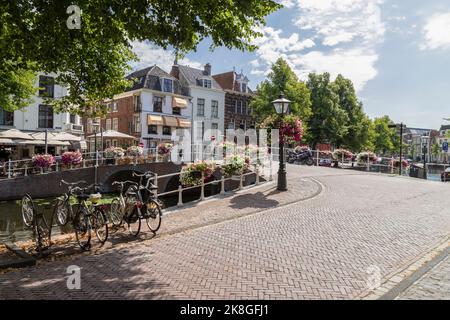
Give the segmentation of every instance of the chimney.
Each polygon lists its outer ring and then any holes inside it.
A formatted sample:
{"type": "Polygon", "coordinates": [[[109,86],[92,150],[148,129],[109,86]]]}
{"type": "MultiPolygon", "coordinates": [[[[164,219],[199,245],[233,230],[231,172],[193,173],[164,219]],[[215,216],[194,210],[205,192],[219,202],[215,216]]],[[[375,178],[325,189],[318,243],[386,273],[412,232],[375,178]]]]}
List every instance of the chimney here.
{"type": "Polygon", "coordinates": [[[204,66],[204,73],[209,76],[211,76],[211,65],[212,64],[208,63],[204,66]]]}

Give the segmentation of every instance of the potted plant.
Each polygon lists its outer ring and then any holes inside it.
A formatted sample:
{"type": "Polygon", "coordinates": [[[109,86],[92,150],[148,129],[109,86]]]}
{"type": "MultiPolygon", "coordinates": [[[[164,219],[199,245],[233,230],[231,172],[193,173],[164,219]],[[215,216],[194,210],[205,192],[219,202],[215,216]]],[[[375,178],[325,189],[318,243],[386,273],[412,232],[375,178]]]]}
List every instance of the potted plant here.
{"type": "Polygon", "coordinates": [[[52,166],[55,162],[55,161],[54,157],[50,154],[38,154],[34,156],[33,155],[32,161],[34,166],[42,170],[40,171],[46,170],[52,166]]]}
{"type": "Polygon", "coordinates": [[[125,155],[125,151],[124,149],[119,147],[115,147],[111,146],[112,147],[109,147],[104,151],[106,159],[106,163],[109,164],[115,164],[115,159],[123,157],[125,155]]]}
{"type": "Polygon", "coordinates": [[[157,147],[157,153],[162,157],[164,161],[168,161],[168,157],[173,147],[173,144],[169,143],[160,143],[157,147]]]}
{"type": "Polygon", "coordinates": [[[131,146],[127,148],[126,154],[131,157],[139,157],[143,156],[143,148],[139,146],[131,146]]]}
{"type": "Polygon", "coordinates": [[[198,185],[202,183],[202,176],[205,182],[209,182],[213,177],[214,170],[216,165],[212,162],[201,161],[203,162],[193,163],[189,164],[182,169],[180,176],[180,181],[183,186],[187,186],[198,185]]]}
{"type": "Polygon", "coordinates": [[[82,163],[83,159],[82,154],[78,151],[74,152],[65,152],[62,154],[61,161],[65,166],[70,167],[82,163]]]}
{"type": "Polygon", "coordinates": [[[238,155],[234,155],[228,158],[227,159],[227,163],[223,165],[221,170],[223,175],[226,177],[231,177],[233,181],[234,180],[240,180],[240,175],[248,168],[248,164],[246,162],[245,157],[243,157],[238,155]]]}
{"type": "Polygon", "coordinates": [[[360,165],[366,165],[368,161],[373,163],[373,162],[377,160],[377,157],[373,152],[369,151],[365,151],[367,152],[362,152],[357,155],[357,164],[360,165]]]}

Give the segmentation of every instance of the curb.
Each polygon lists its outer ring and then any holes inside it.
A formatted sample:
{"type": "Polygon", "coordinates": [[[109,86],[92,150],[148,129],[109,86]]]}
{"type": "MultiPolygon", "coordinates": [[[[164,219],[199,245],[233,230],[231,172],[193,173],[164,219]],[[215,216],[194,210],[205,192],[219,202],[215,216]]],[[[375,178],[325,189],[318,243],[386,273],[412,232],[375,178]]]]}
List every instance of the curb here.
{"type": "Polygon", "coordinates": [[[15,245],[14,243],[9,242],[4,244],[8,250],[12,251],[16,256],[20,257],[20,259],[14,260],[0,261],[0,269],[16,268],[20,268],[32,266],[36,265],[36,259],[15,245]]]}

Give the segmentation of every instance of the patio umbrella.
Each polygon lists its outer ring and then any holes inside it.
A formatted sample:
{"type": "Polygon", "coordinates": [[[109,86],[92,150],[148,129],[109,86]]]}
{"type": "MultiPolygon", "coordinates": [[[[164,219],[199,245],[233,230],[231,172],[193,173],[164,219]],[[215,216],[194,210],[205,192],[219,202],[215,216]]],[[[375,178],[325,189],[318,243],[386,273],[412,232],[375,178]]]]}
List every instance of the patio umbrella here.
{"type": "MultiPolygon", "coordinates": [[[[137,138],[133,136],[126,134],[113,130],[108,130],[103,132],[103,138],[112,139],[132,139],[137,140],[137,138]]],[[[88,136],[88,138],[95,138],[95,135],[90,135],[92,136],[88,136]]]]}
{"type": "MultiPolygon", "coordinates": [[[[45,142],[45,131],[41,132],[32,133],[31,135],[34,139],[39,140],[44,140],[45,142]]],[[[47,138],[48,140],[53,139],[53,138],[55,135],[54,133],[50,132],[47,133],[48,137],[47,138]]]]}
{"type": "Polygon", "coordinates": [[[4,131],[0,132],[0,138],[14,139],[27,140],[33,140],[33,138],[31,135],[16,129],[11,129],[4,131]]]}
{"type": "Polygon", "coordinates": [[[64,132],[60,132],[56,134],[51,138],[48,139],[51,140],[68,141],[81,141],[81,137],[76,136],[69,133],[64,132]]]}
{"type": "Polygon", "coordinates": [[[45,145],[45,141],[41,140],[17,140],[16,143],[18,145],[45,145]]]}
{"type": "Polygon", "coordinates": [[[0,138],[0,145],[13,145],[17,144],[11,139],[7,138],[0,138]]]}

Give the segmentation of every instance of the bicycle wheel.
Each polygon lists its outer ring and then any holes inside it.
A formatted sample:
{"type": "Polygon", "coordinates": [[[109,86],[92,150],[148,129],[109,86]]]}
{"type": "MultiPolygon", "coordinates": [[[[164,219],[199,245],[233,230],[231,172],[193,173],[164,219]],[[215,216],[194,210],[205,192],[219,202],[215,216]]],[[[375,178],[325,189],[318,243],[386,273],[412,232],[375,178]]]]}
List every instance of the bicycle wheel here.
{"type": "Polygon", "coordinates": [[[51,231],[46,219],[44,215],[40,215],[36,217],[35,231],[36,243],[36,249],[39,253],[41,255],[50,247],[51,243],[51,231]]]}
{"type": "Polygon", "coordinates": [[[93,229],[99,242],[103,245],[107,240],[108,238],[108,225],[106,216],[103,210],[104,209],[98,208],[100,207],[95,207],[94,210],[92,217],[92,223],[93,229]]]}
{"type": "Polygon", "coordinates": [[[65,200],[61,199],[57,201],[57,204],[55,209],[56,211],[57,221],[59,226],[65,226],[69,220],[70,215],[71,217],[71,212],[72,208],[70,204],[70,199],[65,200]]]}
{"type": "Polygon", "coordinates": [[[115,198],[116,199],[113,199],[110,206],[109,215],[111,219],[113,226],[117,227],[121,226],[123,222],[122,218],[123,212],[123,208],[121,203],[119,199],[115,198]]]}
{"type": "Polygon", "coordinates": [[[155,233],[160,229],[162,216],[160,205],[154,200],[149,200],[146,206],[147,213],[146,216],[146,222],[149,229],[150,230],[155,233]]]}
{"type": "Polygon", "coordinates": [[[24,224],[28,227],[32,227],[35,213],[35,209],[33,201],[30,195],[26,194],[22,199],[22,216],[24,224]]]}
{"type": "Polygon", "coordinates": [[[77,241],[79,245],[82,250],[89,250],[90,248],[91,235],[92,227],[90,221],[87,210],[84,206],[81,206],[75,217],[74,222],[74,227],[77,241]]]}
{"type": "Polygon", "coordinates": [[[127,220],[128,229],[129,233],[134,236],[137,237],[140,232],[141,226],[141,220],[139,216],[138,208],[136,207],[134,207],[134,208],[130,214],[128,216],[126,222],[127,220]]]}

